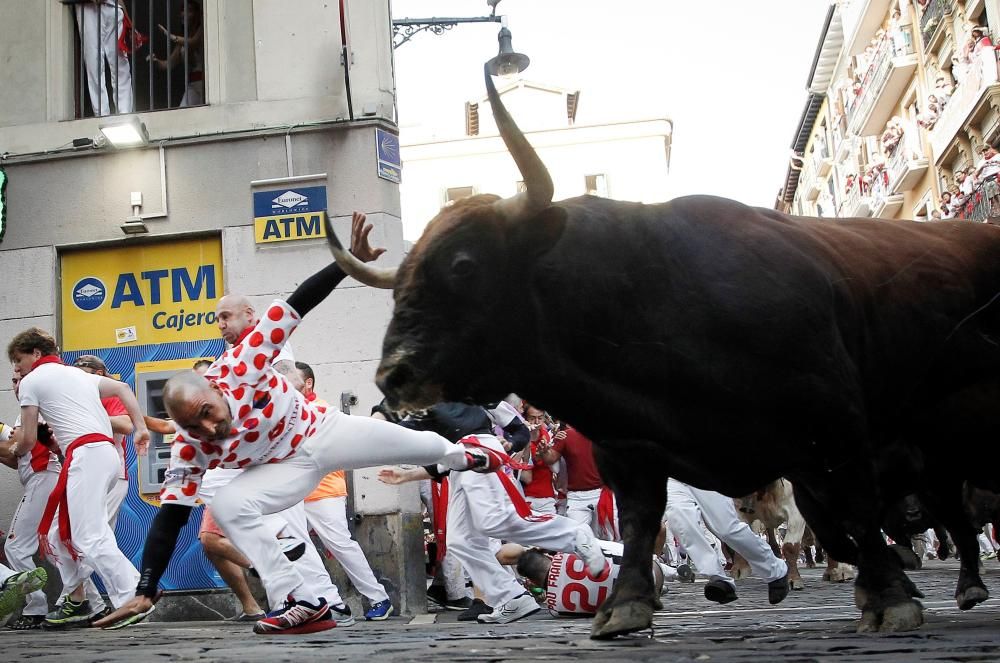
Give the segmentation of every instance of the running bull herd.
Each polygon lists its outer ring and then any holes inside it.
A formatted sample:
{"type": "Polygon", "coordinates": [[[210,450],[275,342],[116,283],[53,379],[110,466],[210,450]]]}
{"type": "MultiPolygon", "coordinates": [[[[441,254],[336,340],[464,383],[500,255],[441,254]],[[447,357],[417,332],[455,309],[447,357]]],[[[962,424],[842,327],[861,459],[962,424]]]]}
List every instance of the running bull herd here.
{"type": "Polygon", "coordinates": [[[510,116],[487,73],[486,87],[499,130],[527,188],[510,199],[481,194],[459,201],[438,213],[397,270],[380,269],[357,262],[329,232],[336,260],[362,283],[394,290],[395,306],[376,379],[392,406],[412,410],[442,401],[492,402],[513,391],[576,427],[593,440],[599,470],[618,498],[625,551],[620,578],[592,624],[592,638],[607,638],[648,628],[659,605],[648,564],[664,508],[667,477],[734,496],[751,494],[782,476],[792,481],[797,508],[831,557],[856,566],[855,593],[860,633],[916,629],[923,623],[921,595],[887,545],[881,530],[900,505],[917,503],[950,533],[963,559],[955,598],[965,610],[989,597],[977,568],[976,531],[962,499],[966,490],[1000,491],[1000,277],[1000,227],[964,221],[931,222],[801,218],[716,197],[695,196],[649,205],[585,196],[555,202],[549,172],[510,116]]]}

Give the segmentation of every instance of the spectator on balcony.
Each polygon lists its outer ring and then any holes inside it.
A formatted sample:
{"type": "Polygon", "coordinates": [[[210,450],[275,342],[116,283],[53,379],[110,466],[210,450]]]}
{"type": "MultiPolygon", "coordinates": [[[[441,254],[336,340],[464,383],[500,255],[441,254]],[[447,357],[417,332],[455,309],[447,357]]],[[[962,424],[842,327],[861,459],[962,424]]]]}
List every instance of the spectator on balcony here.
{"type": "Polygon", "coordinates": [[[159,29],[167,38],[171,48],[167,59],[160,59],[151,54],[149,58],[160,70],[167,71],[176,67],[186,67],[185,73],[186,81],[185,91],[178,107],[185,107],[204,104],[204,59],[202,13],[201,7],[196,0],[186,0],[181,13],[182,26],[180,34],[172,34],[162,25],[158,25],[159,29]]]}
{"type": "Polygon", "coordinates": [[[940,216],[943,219],[949,219],[954,218],[955,215],[953,206],[952,195],[949,191],[944,191],[941,196],[939,203],[939,206],[941,211],[940,216]]]}
{"type": "Polygon", "coordinates": [[[952,59],[951,73],[956,85],[961,85],[967,72],[967,63],[957,56],[953,56],[952,59]]]}
{"type": "Polygon", "coordinates": [[[887,125],[885,131],[881,137],[881,144],[883,152],[887,156],[891,156],[896,149],[904,133],[902,123],[902,119],[898,116],[894,116],[887,125]]]}
{"type": "Polygon", "coordinates": [[[127,45],[122,42],[122,36],[126,28],[127,14],[122,0],[89,0],[75,4],[76,18],[79,30],[81,54],[86,72],[89,97],[95,117],[108,115],[112,113],[106,81],[106,66],[110,70],[111,88],[114,95],[115,113],[133,113],[133,91],[127,45]]]}
{"type": "Polygon", "coordinates": [[[934,90],[934,95],[938,100],[941,108],[944,108],[952,96],[954,89],[952,85],[944,74],[937,77],[934,90]]]}
{"type": "Polygon", "coordinates": [[[928,130],[932,130],[940,115],[940,107],[936,96],[932,94],[928,96],[928,101],[924,112],[918,115],[918,124],[928,130]]]}
{"type": "Polygon", "coordinates": [[[935,209],[931,211],[930,220],[942,220],[942,214],[940,210],[936,209],[935,209]]]}
{"type": "Polygon", "coordinates": [[[997,177],[1000,172],[1000,153],[991,145],[986,145],[979,150],[983,156],[984,160],[977,168],[975,174],[976,180],[979,184],[983,197],[989,201],[989,212],[985,222],[1000,225],[1000,187],[997,183],[997,177]]]}
{"type": "Polygon", "coordinates": [[[845,194],[850,194],[851,190],[855,186],[857,179],[856,174],[852,173],[847,175],[845,182],[845,194]]]}
{"type": "Polygon", "coordinates": [[[901,11],[897,8],[892,13],[889,23],[889,35],[892,41],[893,49],[893,55],[896,56],[904,55],[907,50],[907,45],[906,35],[902,28],[901,11]]]}

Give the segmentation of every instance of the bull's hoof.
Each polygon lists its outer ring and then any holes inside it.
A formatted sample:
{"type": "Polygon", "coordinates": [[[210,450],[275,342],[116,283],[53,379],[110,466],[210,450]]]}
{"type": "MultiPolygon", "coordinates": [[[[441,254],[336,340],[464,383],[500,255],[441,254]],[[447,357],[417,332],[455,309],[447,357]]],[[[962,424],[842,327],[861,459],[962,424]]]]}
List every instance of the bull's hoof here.
{"type": "Polygon", "coordinates": [[[985,601],[989,598],[989,593],[984,587],[974,586],[970,586],[963,590],[956,593],[956,601],[960,610],[970,610],[978,604],[985,601]]]}
{"type": "Polygon", "coordinates": [[[789,584],[791,589],[797,591],[804,589],[804,583],[801,577],[795,578],[789,578],[789,584]]]}
{"type": "Polygon", "coordinates": [[[857,633],[873,633],[878,632],[881,621],[880,617],[874,610],[863,610],[857,628],[857,633]]]}
{"type": "Polygon", "coordinates": [[[854,572],[851,566],[844,564],[839,564],[838,566],[832,569],[827,569],[824,573],[822,579],[827,582],[840,583],[846,582],[854,579],[854,572]]]}
{"type": "Polygon", "coordinates": [[[649,604],[639,601],[628,601],[617,604],[611,609],[610,614],[599,612],[592,625],[591,639],[609,639],[622,635],[651,628],[652,624],[653,609],[649,604]]]}
{"type": "Polygon", "coordinates": [[[740,556],[734,563],[730,572],[730,576],[735,580],[738,581],[751,576],[751,569],[748,563],[740,556]]]}
{"type": "Polygon", "coordinates": [[[910,631],[919,628],[924,622],[922,605],[917,601],[913,600],[887,607],[884,611],[879,631],[884,632],[910,631]]]}
{"type": "Polygon", "coordinates": [[[892,544],[890,548],[898,558],[903,569],[911,571],[921,569],[922,563],[920,558],[913,550],[897,544],[892,544]]]}

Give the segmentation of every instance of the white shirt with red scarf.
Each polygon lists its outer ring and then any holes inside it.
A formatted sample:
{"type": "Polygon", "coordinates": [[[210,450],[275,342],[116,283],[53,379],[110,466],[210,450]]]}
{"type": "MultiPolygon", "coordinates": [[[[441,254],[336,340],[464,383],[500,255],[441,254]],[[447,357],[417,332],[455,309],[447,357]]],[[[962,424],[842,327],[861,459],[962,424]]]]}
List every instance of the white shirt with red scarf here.
{"type": "Polygon", "coordinates": [[[315,433],[318,424],[325,415],[314,407],[274,369],[273,364],[289,336],[298,326],[301,318],[284,300],[274,301],[250,333],[216,360],[207,371],[204,377],[219,386],[233,418],[230,434],[222,440],[204,440],[180,428],[173,443],[171,457],[160,496],[163,502],[194,506],[205,470],[219,468],[239,468],[281,461],[294,455],[302,443],[315,433]]]}
{"type": "Polygon", "coordinates": [[[43,357],[27,375],[23,377],[19,385],[20,406],[37,406],[51,429],[57,443],[65,454],[69,445],[83,436],[97,434],[112,439],[112,429],[108,415],[101,403],[99,388],[101,377],[61,363],[57,358],[43,357]]]}

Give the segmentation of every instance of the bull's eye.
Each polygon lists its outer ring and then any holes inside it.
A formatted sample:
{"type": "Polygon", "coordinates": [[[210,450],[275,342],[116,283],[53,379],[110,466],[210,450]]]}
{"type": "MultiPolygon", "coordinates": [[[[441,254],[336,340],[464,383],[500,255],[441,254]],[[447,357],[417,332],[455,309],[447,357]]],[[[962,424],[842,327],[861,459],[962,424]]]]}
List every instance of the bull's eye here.
{"type": "Polygon", "coordinates": [[[477,267],[476,263],[471,257],[463,253],[457,255],[453,260],[451,264],[451,274],[455,277],[462,279],[470,278],[475,272],[477,267]]]}

